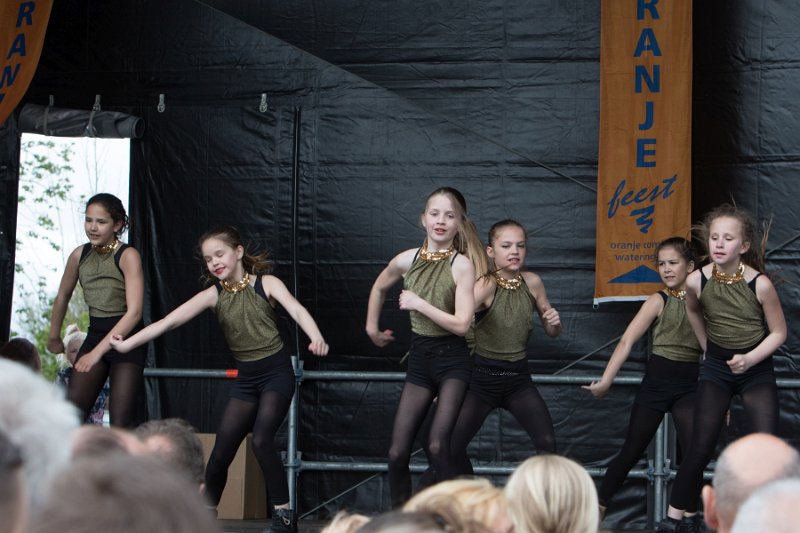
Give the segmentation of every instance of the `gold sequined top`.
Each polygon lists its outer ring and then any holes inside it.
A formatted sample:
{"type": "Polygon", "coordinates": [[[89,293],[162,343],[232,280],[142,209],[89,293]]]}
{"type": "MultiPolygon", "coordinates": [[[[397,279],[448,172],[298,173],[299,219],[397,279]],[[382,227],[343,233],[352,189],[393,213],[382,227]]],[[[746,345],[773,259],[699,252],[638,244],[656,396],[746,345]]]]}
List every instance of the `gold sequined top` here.
{"type": "Polygon", "coordinates": [[[257,288],[263,293],[261,286],[261,275],[256,280],[256,288],[249,285],[243,290],[234,293],[223,290],[219,287],[218,301],[215,307],[215,312],[226,339],[228,345],[235,359],[239,361],[253,361],[265,358],[278,352],[283,348],[283,342],[280,337],[277,325],[277,313],[265,297],[257,293],[257,288]]]}
{"type": "Polygon", "coordinates": [[[524,282],[516,289],[507,289],[498,285],[491,305],[473,326],[467,336],[467,341],[473,352],[490,359],[513,362],[525,359],[527,355],[527,345],[533,326],[533,315],[535,311],[535,299],[524,282]]]}
{"type": "Polygon", "coordinates": [[[664,358],[679,362],[697,362],[702,354],[702,350],[689,322],[685,306],[685,301],[669,294],[667,290],[660,293],[664,299],[664,307],[661,313],[655,320],[652,327],[652,352],[664,358]]]}
{"type": "MultiPolygon", "coordinates": [[[[744,279],[731,284],[720,283],[708,278],[704,283],[700,297],[703,310],[708,338],[718,346],[731,349],[751,347],[762,340],[767,331],[766,323],[762,308],[753,289],[744,279]]],[[[755,279],[750,282],[755,283],[755,279]]]]}
{"type": "Polygon", "coordinates": [[[93,247],[85,248],[79,263],[78,276],[91,317],[104,318],[120,316],[127,312],[127,305],[124,275],[118,266],[118,262],[123,252],[129,245],[123,244],[113,253],[100,254],[93,247]]]}
{"type": "MultiPolygon", "coordinates": [[[[427,261],[417,256],[404,277],[404,288],[413,292],[434,306],[447,313],[454,314],[455,310],[455,294],[456,286],[452,272],[452,263],[456,256],[442,260],[427,261]]],[[[411,311],[410,315],[412,331],[420,335],[436,337],[451,335],[451,333],[434,322],[423,314],[416,311],[411,311]]]]}

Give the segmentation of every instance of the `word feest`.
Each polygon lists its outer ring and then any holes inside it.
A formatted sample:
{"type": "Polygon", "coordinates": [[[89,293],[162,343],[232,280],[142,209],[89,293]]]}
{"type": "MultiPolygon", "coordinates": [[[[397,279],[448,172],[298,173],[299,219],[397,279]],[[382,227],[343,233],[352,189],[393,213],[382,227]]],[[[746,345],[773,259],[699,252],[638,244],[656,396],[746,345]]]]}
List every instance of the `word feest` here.
{"type": "Polygon", "coordinates": [[[663,179],[661,184],[651,187],[643,187],[638,190],[632,189],[626,190],[626,180],[622,179],[616,189],[608,206],[607,215],[609,219],[614,217],[619,207],[635,204],[649,204],[631,211],[630,215],[636,218],[636,223],[642,233],[646,234],[653,223],[652,215],[655,208],[655,202],[660,199],[666,199],[674,193],[673,186],[677,181],[677,174],[669,178],[663,179]]]}
{"type": "MultiPolygon", "coordinates": [[[[4,90],[12,86],[16,79],[22,65],[21,60],[27,56],[26,35],[22,29],[15,37],[5,58],[5,65],[0,73],[0,103],[4,100],[5,96],[4,90]],[[19,56],[12,69],[11,61],[15,55],[19,56]]],[[[28,26],[33,26],[33,13],[36,7],[36,2],[32,1],[20,2],[15,27],[19,29],[23,27],[23,23],[28,26]]]]}

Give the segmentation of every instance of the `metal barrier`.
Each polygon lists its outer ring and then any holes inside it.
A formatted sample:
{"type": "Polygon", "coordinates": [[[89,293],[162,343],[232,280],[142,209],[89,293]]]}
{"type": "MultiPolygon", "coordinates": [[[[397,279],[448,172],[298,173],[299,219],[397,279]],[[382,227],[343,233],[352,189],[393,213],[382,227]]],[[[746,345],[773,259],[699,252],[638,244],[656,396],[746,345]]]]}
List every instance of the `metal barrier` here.
{"type": "MultiPolygon", "coordinates": [[[[291,507],[296,508],[297,479],[300,471],[334,471],[382,473],[388,470],[387,463],[332,461],[302,461],[297,450],[297,436],[299,412],[299,388],[297,386],[287,418],[289,433],[285,463],[289,485],[291,507]]],[[[667,508],[666,489],[668,483],[677,473],[671,468],[668,456],[668,418],[664,418],[654,437],[654,450],[652,458],[648,459],[648,469],[633,469],[628,473],[628,478],[647,479],[651,481],[653,498],[652,521],[657,522],[665,517],[667,508]]],[[[304,371],[296,356],[291,356],[298,385],[307,380],[326,381],[404,381],[405,372],[316,371],[304,371]]],[[[145,377],[160,378],[235,378],[236,372],[231,370],[175,369],[146,368],[145,377]]],[[[530,377],[537,384],[585,384],[600,377],[593,375],[534,375],[530,377]]],[[[475,466],[475,473],[483,475],[509,475],[517,465],[475,466]]],[[[614,381],[614,385],[640,385],[642,377],[618,376],[614,381]]],[[[777,379],[778,388],[800,389],[800,379],[777,379]]],[[[601,468],[586,468],[591,477],[601,477],[606,471],[601,468]]],[[[425,465],[415,464],[410,466],[413,472],[425,471],[425,465]]],[[[363,481],[329,500],[325,504],[362,485],[363,481]]],[[[709,480],[713,473],[707,470],[703,476],[709,480]]],[[[316,511],[318,507],[306,514],[316,511]]]]}

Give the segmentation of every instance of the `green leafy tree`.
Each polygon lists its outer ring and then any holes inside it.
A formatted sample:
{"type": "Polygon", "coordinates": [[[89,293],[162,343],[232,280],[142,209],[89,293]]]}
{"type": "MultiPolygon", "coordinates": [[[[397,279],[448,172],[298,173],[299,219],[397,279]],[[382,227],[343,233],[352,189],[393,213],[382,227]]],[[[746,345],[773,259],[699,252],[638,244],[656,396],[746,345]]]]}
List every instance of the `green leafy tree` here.
{"type": "MultiPolygon", "coordinates": [[[[72,250],[64,250],[64,233],[59,218],[63,214],[70,214],[83,200],[83,196],[73,194],[74,169],[70,166],[74,153],[70,144],[57,145],[52,141],[38,138],[22,142],[19,186],[18,227],[16,243],[17,259],[15,266],[15,318],[20,331],[12,332],[12,336],[23,336],[35,343],[42,357],[43,374],[51,380],[59,368],[56,358],[46,350],[50,319],[55,292],[48,281],[56,276],[63,269],[67,254],[72,250]],[[39,254],[33,253],[21,254],[26,248],[30,251],[49,249],[59,252],[62,260],[58,263],[41,259],[39,254]]],[[[78,288],[73,295],[64,324],[77,323],[84,331],[88,325],[88,313],[84,304],[82,291],[78,288]]]]}

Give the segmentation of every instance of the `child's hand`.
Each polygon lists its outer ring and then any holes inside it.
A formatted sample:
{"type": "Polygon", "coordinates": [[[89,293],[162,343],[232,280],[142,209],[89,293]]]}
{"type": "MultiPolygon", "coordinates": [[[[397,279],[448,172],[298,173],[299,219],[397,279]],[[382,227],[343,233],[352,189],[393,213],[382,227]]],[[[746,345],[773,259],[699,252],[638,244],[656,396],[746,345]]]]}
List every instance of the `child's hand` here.
{"type": "Polygon", "coordinates": [[[735,354],[727,363],[732,373],[737,374],[742,374],[748,370],[750,366],[748,359],[744,354],[735,354]]]}
{"type": "Polygon", "coordinates": [[[418,310],[420,303],[424,301],[424,300],[413,292],[408,290],[402,290],[399,296],[399,308],[405,310],[418,310]]]}
{"type": "Polygon", "coordinates": [[[128,347],[126,342],[123,339],[123,335],[116,334],[111,337],[110,341],[109,341],[112,349],[120,353],[126,353],[130,351],[130,347],[128,347]]]}
{"type": "Polygon", "coordinates": [[[561,325],[559,313],[555,309],[551,307],[545,311],[542,315],[542,319],[547,325],[552,327],[556,327],[561,325]]]}
{"type": "Polygon", "coordinates": [[[387,329],[383,331],[368,332],[369,337],[376,346],[380,347],[384,347],[395,340],[393,336],[393,330],[387,329]]]}
{"type": "Polygon", "coordinates": [[[102,358],[102,354],[98,354],[93,350],[81,356],[75,363],[74,368],[79,372],[86,372],[90,371],[95,364],[102,358]]]}
{"type": "Polygon", "coordinates": [[[54,354],[59,354],[65,352],[65,348],[63,342],[60,338],[49,338],[46,346],[48,351],[54,354]]]}
{"type": "Polygon", "coordinates": [[[585,384],[582,388],[589,391],[597,398],[603,398],[607,393],[610,388],[610,383],[603,382],[602,378],[601,380],[592,381],[590,385],[586,386],[585,384]]]}
{"type": "Polygon", "coordinates": [[[329,350],[329,346],[322,338],[314,340],[309,344],[308,349],[312,354],[319,356],[326,356],[329,350]]]}

